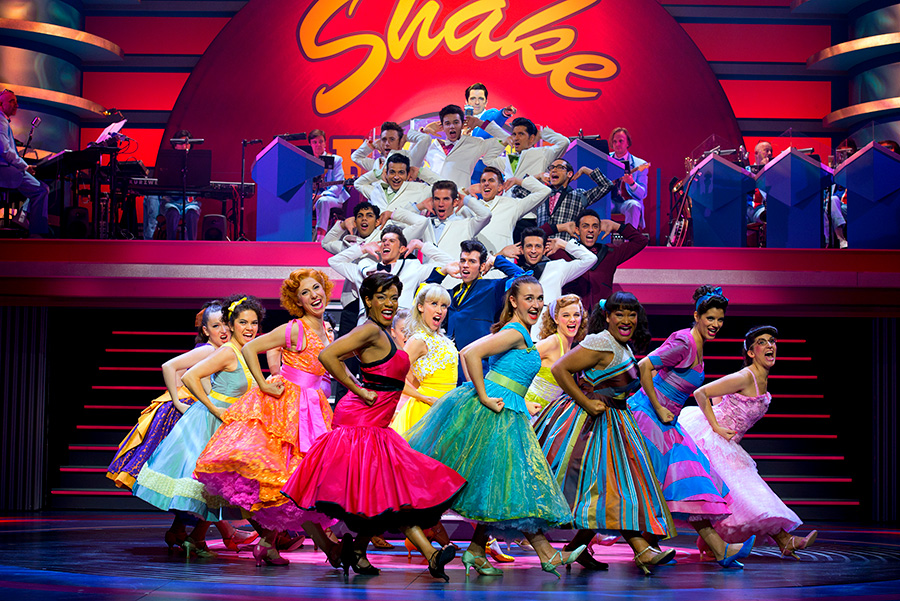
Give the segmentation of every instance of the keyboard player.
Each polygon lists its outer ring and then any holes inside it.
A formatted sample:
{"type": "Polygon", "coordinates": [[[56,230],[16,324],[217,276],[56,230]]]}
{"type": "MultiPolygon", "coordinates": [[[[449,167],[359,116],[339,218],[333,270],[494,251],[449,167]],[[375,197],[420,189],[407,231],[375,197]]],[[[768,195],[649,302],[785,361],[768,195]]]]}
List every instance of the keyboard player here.
{"type": "MultiPolygon", "coordinates": [[[[197,198],[191,197],[187,198],[184,206],[186,215],[182,216],[182,196],[172,196],[144,195],[144,210],[143,233],[145,240],[154,239],[157,226],[157,219],[162,204],[166,223],[166,240],[174,240],[178,239],[179,222],[183,217],[185,221],[185,237],[189,240],[196,240],[200,213],[200,204],[197,198]]],[[[180,130],[175,134],[174,139],[191,139],[191,133],[187,130],[180,130]]],[[[172,144],[175,150],[189,150],[191,145],[179,144],[172,144]]]]}
{"type": "Polygon", "coordinates": [[[0,145],[0,187],[19,190],[28,199],[16,216],[13,222],[23,228],[28,229],[31,235],[40,236],[49,234],[48,213],[49,187],[34,177],[34,167],[27,165],[17,152],[10,119],[17,113],[18,107],[16,95],[13,91],[7,89],[0,92],[0,145]]]}

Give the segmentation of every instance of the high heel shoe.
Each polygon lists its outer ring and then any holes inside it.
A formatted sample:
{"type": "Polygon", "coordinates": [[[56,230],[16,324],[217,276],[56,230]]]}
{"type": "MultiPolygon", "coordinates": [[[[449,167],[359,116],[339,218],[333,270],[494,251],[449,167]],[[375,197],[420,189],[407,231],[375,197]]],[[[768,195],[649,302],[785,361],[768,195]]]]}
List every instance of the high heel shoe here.
{"type": "Polygon", "coordinates": [[[505,554],[500,550],[500,546],[497,540],[492,538],[488,542],[485,548],[486,552],[486,555],[488,555],[497,562],[502,563],[510,563],[516,561],[513,557],[505,554]]]}
{"type": "Polygon", "coordinates": [[[259,535],[257,532],[244,532],[236,529],[231,536],[223,536],[222,539],[225,548],[238,554],[242,550],[253,550],[247,546],[253,543],[258,539],[259,535]],[[246,537],[242,538],[238,538],[238,533],[246,534],[246,537]],[[244,545],[244,548],[240,547],[239,545],[244,545]]]}
{"type": "MultiPolygon", "coordinates": [[[[596,571],[605,571],[609,569],[609,564],[596,560],[591,552],[591,546],[589,543],[584,552],[577,557],[576,561],[586,569],[596,571]]],[[[571,571],[572,563],[567,563],[566,568],[567,572],[571,571]]],[[[564,546],[564,551],[569,551],[564,546]]]]}
{"type": "Polygon", "coordinates": [[[562,560],[561,551],[557,550],[555,554],[546,562],[541,562],[541,567],[543,571],[555,574],[559,580],[560,576],[557,570],[557,565],[552,562],[558,555],[560,558],[560,565],[568,566],[575,562],[578,558],[586,549],[586,545],[581,545],[569,553],[569,556],[564,560],[562,560]]]}
{"type": "Polygon", "coordinates": [[[407,551],[408,557],[411,562],[411,557],[413,552],[418,552],[418,548],[416,547],[414,543],[407,538],[404,542],[404,545],[407,551]]]}
{"type": "Polygon", "coordinates": [[[186,554],[187,559],[189,559],[192,553],[202,559],[208,559],[217,557],[217,554],[209,549],[205,540],[197,541],[193,541],[189,536],[183,542],[182,546],[186,554]]]}
{"type": "Polygon", "coordinates": [[[799,560],[799,558],[796,554],[796,551],[803,550],[814,543],[817,537],[817,531],[814,530],[804,538],[797,539],[796,537],[791,536],[785,548],[781,550],[781,556],[785,558],[789,556],[799,560]]]}
{"type": "Polygon", "coordinates": [[[725,551],[725,557],[717,562],[721,567],[729,567],[737,563],[736,567],[743,568],[743,565],[738,560],[743,558],[749,555],[755,542],[755,534],[741,545],[741,549],[734,555],[728,556],[728,548],[734,545],[726,544],[725,551]]]}
{"type": "Polygon", "coordinates": [[[456,549],[450,545],[446,545],[440,550],[435,552],[429,561],[429,572],[433,578],[442,578],[445,582],[449,582],[449,576],[445,573],[444,568],[455,557],[456,549]]]}
{"type": "Polygon", "coordinates": [[[164,535],[164,541],[168,548],[168,554],[172,555],[175,548],[182,548],[183,545],[187,536],[186,532],[184,530],[178,531],[174,531],[170,528],[164,535]]]}
{"type": "Polygon", "coordinates": [[[611,546],[617,542],[621,537],[617,535],[605,535],[597,533],[591,540],[587,545],[588,547],[588,551],[592,552],[594,545],[607,546],[611,546]]]}
{"type": "Polygon", "coordinates": [[[292,531],[293,532],[279,532],[275,539],[274,547],[279,551],[290,552],[302,547],[306,539],[306,536],[292,531]]]}
{"type": "Polygon", "coordinates": [[[349,575],[350,567],[356,574],[367,575],[376,575],[380,574],[380,570],[371,565],[365,566],[360,566],[359,563],[364,556],[363,552],[359,552],[353,548],[353,536],[349,534],[345,534],[341,542],[342,546],[341,551],[341,563],[345,576],[349,575]]]}
{"type": "Polygon", "coordinates": [[[484,576],[498,576],[503,574],[503,571],[491,565],[485,556],[477,556],[467,550],[463,553],[462,562],[465,567],[465,571],[467,578],[472,567],[477,573],[484,576]]]}
{"type": "Polygon", "coordinates": [[[389,550],[394,549],[394,545],[387,542],[383,537],[379,536],[374,536],[369,540],[375,548],[381,550],[389,550]]]}
{"type": "Polygon", "coordinates": [[[661,565],[670,562],[675,556],[675,549],[669,549],[663,552],[648,545],[645,549],[635,554],[634,559],[635,563],[643,573],[646,577],[652,574],[648,566],[652,566],[661,565]],[[642,560],[641,557],[644,553],[651,550],[656,552],[650,560],[646,561],[642,560]]]}
{"type": "Polygon", "coordinates": [[[256,560],[257,567],[261,566],[263,562],[272,566],[284,566],[289,565],[290,562],[279,554],[277,549],[273,546],[263,545],[262,541],[253,548],[253,555],[256,560]]]}

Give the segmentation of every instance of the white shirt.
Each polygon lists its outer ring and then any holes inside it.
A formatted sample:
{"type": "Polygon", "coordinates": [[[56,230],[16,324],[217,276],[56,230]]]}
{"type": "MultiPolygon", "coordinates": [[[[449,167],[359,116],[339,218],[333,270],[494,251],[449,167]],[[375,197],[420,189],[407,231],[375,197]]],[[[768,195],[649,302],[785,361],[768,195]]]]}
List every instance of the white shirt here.
{"type": "Polygon", "coordinates": [[[453,218],[449,217],[435,226],[432,218],[421,215],[401,207],[394,212],[392,217],[395,221],[408,225],[404,232],[408,239],[418,238],[436,245],[446,254],[455,257],[459,256],[461,242],[475,238],[478,234],[492,219],[491,211],[482,200],[470,196],[464,199],[464,206],[472,213],[460,211],[453,218]]]}
{"type": "MultiPolygon", "coordinates": [[[[341,220],[338,220],[331,229],[327,232],[322,241],[322,247],[332,255],[336,255],[351,247],[355,247],[368,242],[380,240],[382,233],[382,227],[376,227],[369,236],[362,238],[352,234],[343,228],[341,220]]],[[[341,297],[341,304],[345,307],[358,298],[355,288],[349,281],[345,280],[342,290],[341,297]]]]}
{"type": "Polygon", "coordinates": [[[503,248],[514,243],[513,232],[516,222],[531,211],[547,198],[550,193],[550,189],[534,177],[528,176],[523,180],[522,186],[529,191],[529,195],[522,199],[518,199],[505,195],[497,196],[486,204],[493,215],[490,221],[481,231],[477,237],[491,253],[496,254],[503,248]]]}

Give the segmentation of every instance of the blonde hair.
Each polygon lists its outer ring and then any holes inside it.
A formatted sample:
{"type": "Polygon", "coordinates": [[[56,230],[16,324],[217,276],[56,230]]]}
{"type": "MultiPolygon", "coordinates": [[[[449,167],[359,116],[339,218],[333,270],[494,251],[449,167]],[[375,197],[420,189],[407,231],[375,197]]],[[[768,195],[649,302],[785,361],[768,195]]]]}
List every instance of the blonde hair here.
{"type": "Polygon", "coordinates": [[[587,333],[587,320],[581,298],[575,294],[570,294],[559,297],[549,304],[543,315],[540,329],[539,338],[543,339],[558,332],[558,316],[561,310],[566,307],[578,303],[582,316],[582,320],[578,330],[573,340],[573,344],[581,341],[587,333]]]}
{"type": "MultiPolygon", "coordinates": [[[[405,333],[407,337],[411,337],[414,333],[420,329],[428,333],[432,332],[431,328],[424,322],[423,315],[418,306],[434,300],[443,301],[449,306],[451,302],[451,298],[449,292],[442,286],[436,283],[423,285],[415,297],[409,317],[405,326],[405,333]]],[[[440,327],[438,334],[443,335],[445,330],[440,327]]]]}

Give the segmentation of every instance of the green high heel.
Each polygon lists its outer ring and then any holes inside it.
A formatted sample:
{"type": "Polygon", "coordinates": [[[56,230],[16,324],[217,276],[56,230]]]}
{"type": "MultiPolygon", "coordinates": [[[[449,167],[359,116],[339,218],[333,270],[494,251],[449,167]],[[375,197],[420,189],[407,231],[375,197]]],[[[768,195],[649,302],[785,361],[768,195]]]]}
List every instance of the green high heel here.
{"type": "Polygon", "coordinates": [[[217,557],[217,553],[209,549],[205,541],[194,541],[188,536],[183,543],[183,547],[188,561],[192,553],[196,555],[199,558],[204,559],[208,559],[217,557]]]}
{"type": "Polygon", "coordinates": [[[546,562],[541,562],[541,567],[543,571],[555,574],[559,580],[560,576],[557,570],[557,565],[565,565],[567,566],[575,562],[578,558],[586,549],[586,545],[582,545],[571,551],[566,559],[562,561],[561,551],[557,550],[555,554],[546,562]],[[553,561],[558,555],[560,558],[560,564],[554,564],[553,561]]]}
{"type": "Polygon", "coordinates": [[[485,556],[477,556],[466,550],[463,555],[462,562],[465,567],[465,571],[467,578],[471,568],[474,568],[478,574],[488,576],[495,576],[503,574],[502,570],[495,567],[490,564],[485,556]]]}

